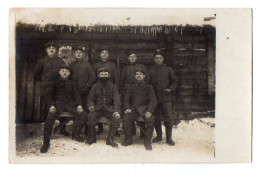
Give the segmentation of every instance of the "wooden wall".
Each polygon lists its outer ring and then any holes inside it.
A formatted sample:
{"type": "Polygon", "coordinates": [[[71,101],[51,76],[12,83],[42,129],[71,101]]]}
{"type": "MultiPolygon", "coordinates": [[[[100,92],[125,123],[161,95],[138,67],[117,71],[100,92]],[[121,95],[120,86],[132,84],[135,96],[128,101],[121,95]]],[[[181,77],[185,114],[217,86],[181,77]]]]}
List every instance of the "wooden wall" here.
{"type": "Polygon", "coordinates": [[[214,110],[215,104],[214,87],[212,90],[212,81],[214,86],[215,72],[215,36],[209,35],[159,36],[161,37],[143,36],[138,36],[119,34],[67,34],[41,33],[35,34],[25,33],[21,34],[17,34],[16,49],[16,80],[17,86],[16,91],[17,95],[16,108],[17,108],[16,119],[16,123],[39,122],[44,121],[44,116],[40,114],[39,85],[40,84],[33,80],[33,69],[36,64],[45,54],[43,47],[46,42],[50,41],[55,41],[62,45],[84,44],[90,50],[88,56],[91,64],[99,60],[100,50],[105,47],[110,49],[110,60],[117,64],[119,74],[123,67],[127,65],[127,52],[132,49],[137,50],[138,59],[139,63],[145,64],[148,68],[153,64],[154,50],[158,48],[165,48],[166,52],[166,64],[173,67],[179,79],[179,86],[176,97],[175,106],[177,112],[181,118],[185,118],[191,112],[197,112],[201,111],[214,110]],[[208,87],[211,86],[210,92],[208,87]]]}

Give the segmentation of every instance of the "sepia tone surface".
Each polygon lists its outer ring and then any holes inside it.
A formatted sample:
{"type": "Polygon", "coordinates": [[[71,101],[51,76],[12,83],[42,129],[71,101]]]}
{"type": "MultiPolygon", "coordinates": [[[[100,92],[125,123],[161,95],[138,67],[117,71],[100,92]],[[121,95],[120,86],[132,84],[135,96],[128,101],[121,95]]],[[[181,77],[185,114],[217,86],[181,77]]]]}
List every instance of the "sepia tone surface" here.
{"type": "MultiPolygon", "coordinates": [[[[85,144],[77,144],[69,138],[65,138],[55,134],[51,143],[52,149],[48,155],[43,156],[38,152],[41,145],[42,133],[41,129],[44,118],[37,107],[39,106],[37,92],[37,83],[33,83],[31,76],[33,67],[39,57],[43,55],[42,48],[44,43],[48,40],[55,38],[61,46],[70,46],[74,44],[85,43],[91,51],[86,57],[92,63],[98,59],[98,51],[104,46],[108,46],[112,49],[111,54],[111,60],[116,63],[119,71],[126,65],[126,52],[129,47],[134,47],[139,49],[140,61],[147,66],[152,64],[152,50],[166,47],[168,51],[166,57],[174,57],[166,59],[166,64],[172,66],[177,72],[178,77],[180,81],[176,103],[176,111],[181,121],[179,125],[173,129],[174,140],[179,144],[172,148],[163,143],[155,144],[152,153],[141,155],[136,159],[135,157],[142,152],[146,153],[140,139],[136,139],[135,145],[126,148],[121,146],[118,150],[121,150],[107,163],[116,162],[197,162],[221,161],[221,157],[216,157],[215,143],[214,136],[215,122],[214,118],[203,118],[206,117],[214,117],[215,101],[215,51],[216,41],[215,30],[209,29],[210,32],[196,25],[208,25],[214,28],[215,24],[210,20],[209,24],[205,18],[210,17],[215,18],[216,11],[212,10],[204,10],[205,14],[200,14],[195,10],[178,9],[176,12],[183,12],[178,14],[170,10],[166,10],[165,14],[168,18],[167,22],[157,19],[151,20],[147,23],[140,23],[140,20],[134,20],[137,13],[131,17],[127,17],[125,21],[121,19],[121,24],[126,25],[126,22],[130,20],[129,25],[163,25],[161,24],[173,25],[173,27],[164,27],[164,31],[152,32],[153,28],[141,27],[137,28],[138,36],[133,26],[128,32],[128,34],[120,33],[120,29],[115,28],[115,32],[103,34],[101,39],[100,34],[107,30],[102,27],[89,34],[78,33],[83,30],[71,31],[69,27],[67,32],[57,33],[57,26],[45,24],[52,23],[62,25],[64,16],[62,14],[64,10],[60,9],[60,13],[54,21],[50,20],[43,20],[47,23],[42,24],[34,18],[29,19],[25,16],[34,12],[40,16],[44,15],[45,10],[30,9],[16,13],[15,22],[21,22],[18,26],[28,23],[38,27],[37,31],[16,30],[16,56],[20,61],[16,62],[16,79],[21,82],[16,82],[16,115],[15,122],[20,125],[16,125],[16,153],[18,158],[17,162],[28,162],[29,160],[22,158],[29,157],[40,157],[34,161],[41,163],[46,161],[40,159],[45,156],[58,157],[67,157],[56,162],[99,163],[104,163],[107,161],[101,159],[94,150],[107,152],[108,156],[113,154],[114,150],[104,145],[105,134],[99,137],[98,142],[95,146],[90,147],[85,144]],[[88,160],[80,160],[79,157],[87,157],[88,153],[92,159],[88,160]],[[185,28],[181,26],[181,24],[189,24],[196,27],[185,28]],[[170,21],[171,14],[178,20],[170,21]],[[124,159],[121,159],[125,153],[129,156],[124,159]],[[77,159],[73,161],[68,159],[75,156],[77,159]],[[25,123],[31,123],[24,126],[25,123]]],[[[106,18],[97,26],[115,25],[115,23],[106,18]]],[[[64,24],[81,25],[89,25],[79,20],[76,24],[67,22],[64,24]]],[[[121,137],[116,140],[121,143],[123,139],[123,132],[121,137]]],[[[89,13],[94,13],[99,9],[91,9],[89,13]]],[[[150,9],[145,9],[146,14],[151,14],[150,9]]],[[[27,26],[19,28],[31,28],[27,26]]],[[[74,30],[78,26],[70,28],[74,30]]],[[[119,9],[116,13],[120,13],[119,9]]],[[[111,18],[116,14],[112,14],[111,18]]]]}

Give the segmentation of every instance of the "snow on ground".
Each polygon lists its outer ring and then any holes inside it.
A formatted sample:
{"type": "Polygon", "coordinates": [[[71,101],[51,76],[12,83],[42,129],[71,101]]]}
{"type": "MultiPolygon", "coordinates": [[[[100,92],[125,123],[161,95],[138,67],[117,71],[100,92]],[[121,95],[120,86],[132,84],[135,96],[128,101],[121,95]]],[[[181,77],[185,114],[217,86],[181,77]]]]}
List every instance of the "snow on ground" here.
{"type": "MultiPolygon", "coordinates": [[[[116,137],[115,140],[120,146],[116,149],[106,145],[105,142],[108,132],[108,126],[105,124],[105,132],[101,135],[97,136],[97,143],[90,145],[83,143],[81,143],[71,140],[71,137],[67,137],[57,134],[53,134],[49,151],[45,154],[40,153],[40,149],[42,145],[43,123],[41,124],[18,125],[16,129],[17,138],[16,139],[16,153],[18,158],[28,158],[32,157],[37,158],[57,158],[62,157],[71,159],[71,161],[78,158],[82,158],[81,163],[105,163],[126,162],[130,163],[145,162],[179,162],[188,161],[193,162],[204,161],[208,161],[208,159],[214,159],[214,118],[198,118],[193,120],[187,121],[182,120],[178,126],[173,128],[173,139],[177,145],[173,146],[170,146],[165,143],[165,132],[163,127],[163,141],[159,143],[152,143],[153,149],[152,151],[146,151],[143,144],[143,139],[139,138],[139,128],[137,128],[138,136],[133,138],[134,144],[130,146],[126,147],[120,145],[124,141],[124,137],[121,127],[120,129],[121,137],[116,137]]],[[[67,126],[67,130],[71,133],[72,123],[71,121],[67,126]]],[[[82,133],[82,137],[86,137],[82,133]]],[[[155,131],[154,136],[155,138],[155,131]]]]}

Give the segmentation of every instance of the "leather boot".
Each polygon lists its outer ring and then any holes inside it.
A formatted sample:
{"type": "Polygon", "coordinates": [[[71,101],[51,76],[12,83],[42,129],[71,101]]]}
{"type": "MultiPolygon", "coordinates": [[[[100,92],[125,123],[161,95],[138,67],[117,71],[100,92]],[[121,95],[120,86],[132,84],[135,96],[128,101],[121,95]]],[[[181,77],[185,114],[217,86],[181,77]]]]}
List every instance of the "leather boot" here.
{"type": "Polygon", "coordinates": [[[43,145],[40,150],[41,153],[47,153],[50,146],[50,140],[44,140],[43,145]]]}
{"type": "Polygon", "coordinates": [[[89,135],[88,126],[86,122],[85,127],[85,135],[88,136],[89,135]]]}
{"type": "Polygon", "coordinates": [[[65,136],[69,136],[69,134],[66,130],[66,124],[62,126],[60,132],[60,134],[65,136]]]}
{"type": "Polygon", "coordinates": [[[171,139],[172,135],[172,126],[167,125],[165,126],[166,132],[166,143],[170,145],[170,146],[174,146],[175,144],[175,142],[171,139]]]}
{"type": "Polygon", "coordinates": [[[97,135],[98,135],[102,134],[104,130],[103,125],[102,123],[98,123],[97,126],[98,126],[98,130],[96,134],[97,135]]]}
{"type": "Polygon", "coordinates": [[[79,142],[84,142],[84,137],[83,139],[80,135],[80,133],[82,129],[84,124],[81,122],[79,120],[75,128],[76,129],[75,134],[75,136],[71,139],[73,139],[79,142]]]}
{"type": "Polygon", "coordinates": [[[134,121],[132,124],[132,131],[131,129],[132,136],[136,136],[136,126],[134,121]]]}
{"type": "Polygon", "coordinates": [[[89,145],[94,144],[92,143],[96,143],[96,132],[95,125],[90,125],[88,126],[89,136],[90,136],[87,142],[89,145]]]}
{"type": "Polygon", "coordinates": [[[162,132],[161,123],[159,123],[155,125],[155,128],[157,136],[153,139],[153,142],[156,143],[162,141],[162,132]]]}
{"type": "Polygon", "coordinates": [[[122,142],[122,146],[127,146],[132,144],[133,143],[132,140],[132,126],[125,126],[123,127],[125,135],[125,139],[123,143],[122,142]]]}
{"type": "Polygon", "coordinates": [[[145,124],[144,123],[140,123],[140,138],[145,139],[145,124]]]}
{"type": "Polygon", "coordinates": [[[117,129],[117,128],[112,126],[111,128],[110,126],[110,130],[106,141],[106,145],[109,145],[115,148],[119,147],[118,146],[118,144],[114,142],[114,136],[116,135],[117,129]]]}
{"type": "Polygon", "coordinates": [[[145,137],[144,143],[146,150],[150,151],[151,149],[152,151],[152,145],[151,144],[153,133],[154,128],[152,124],[147,124],[146,127],[146,131],[145,129],[146,135],[145,133],[146,139],[145,137]]]}

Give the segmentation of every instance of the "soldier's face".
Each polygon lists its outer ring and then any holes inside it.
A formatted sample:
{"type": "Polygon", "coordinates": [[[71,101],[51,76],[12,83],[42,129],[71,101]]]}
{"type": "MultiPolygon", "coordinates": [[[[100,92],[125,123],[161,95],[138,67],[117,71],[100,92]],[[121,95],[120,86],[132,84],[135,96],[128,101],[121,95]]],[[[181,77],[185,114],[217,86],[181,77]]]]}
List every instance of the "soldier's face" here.
{"type": "Polygon", "coordinates": [[[107,61],[109,56],[109,54],[107,50],[103,50],[102,52],[101,50],[100,56],[102,61],[107,61]]]}
{"type": "Polygon", "coordinates": [[[138,57],[134,54],[130,54],[128,58],[129,62],[133,63],[136,62],[137,58],[138,57]]]}
{"type": "Polygon", "coordinates": [[[74,53],[76,58],[79,59],[83,58],[83,52],[80,50],[76,50],[74,53]]]}
{"type": "Polygon", "coordinates": [[[156,55],[154,59],[155,63],[160,65],[163,64],[164,61],[164,57],[161,55],[156,55]]]}
{"type": "Polygon", "coordinates": [[[136,80],[140,81],[144,80],[145,76],[142,72],[136,72],[135,79],[136,77],[136,80]]]}
{"type": "Polygon", "coordinates": [[[55,55],[57,51],[56,47],[52,46],[50,46],[46,48],[47,55],[50,57],[54,57],[54,55],[55,55]]]}
{"type": "Polygon", "coordinates": [[[60,68],[59,73],[61,77],[61,78],[66,79],[69,77],[70,73],[71,72],[67,69],[61,69],[60,68]]]}

